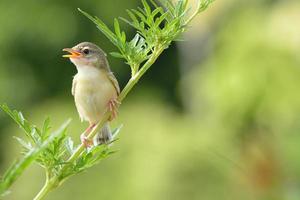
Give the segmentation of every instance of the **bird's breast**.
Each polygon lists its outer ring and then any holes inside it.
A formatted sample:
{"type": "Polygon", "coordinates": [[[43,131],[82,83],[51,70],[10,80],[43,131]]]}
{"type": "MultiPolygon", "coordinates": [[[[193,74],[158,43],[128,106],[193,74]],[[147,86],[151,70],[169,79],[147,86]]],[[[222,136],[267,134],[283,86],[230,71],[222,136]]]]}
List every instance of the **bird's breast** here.
{"type": "Polygon", "coordinates": [[[87,74],[77,74],[76,76],[75,99],[75,103],[78,111],[82,119],[94,123],[98,122],[101,118],[104,112],[106,111],[108,103],[112,98],[116,98],[117,96],[116,92],[111,82],[105,73],[98,72],[100,73],[94,73],[89,75],[87,74]]]}

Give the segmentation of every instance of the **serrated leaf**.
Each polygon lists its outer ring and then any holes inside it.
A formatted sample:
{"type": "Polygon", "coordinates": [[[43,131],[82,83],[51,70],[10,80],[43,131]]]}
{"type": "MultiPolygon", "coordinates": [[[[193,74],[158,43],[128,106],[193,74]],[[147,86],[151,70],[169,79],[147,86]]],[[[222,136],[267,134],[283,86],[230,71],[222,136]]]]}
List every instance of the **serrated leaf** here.
{"type": "MultiPolygon", "coordinates": [[[[34,160],[38,160],[37,157],[42,153],[45,148],[49,146],[55,138],[60,136],[59,135],[63,132],[59,131],[54,133],[46,140],[41,145],[34,148],[30,148],[30,151],[29,151],[25,154],[23,158],[16,160],[4,174],[4,175],[1,180],[0,185],[0,195],[4,194],[7,190],[15,181],[27,168],[34,160]]],[[[61,128],[66,128],[66,126],[71,122],[69,121],[68,121],[62,125],[61,128]]],[[[21,139],[20,139],[16,138],[22,145],[26,142],[21,139]]]]}

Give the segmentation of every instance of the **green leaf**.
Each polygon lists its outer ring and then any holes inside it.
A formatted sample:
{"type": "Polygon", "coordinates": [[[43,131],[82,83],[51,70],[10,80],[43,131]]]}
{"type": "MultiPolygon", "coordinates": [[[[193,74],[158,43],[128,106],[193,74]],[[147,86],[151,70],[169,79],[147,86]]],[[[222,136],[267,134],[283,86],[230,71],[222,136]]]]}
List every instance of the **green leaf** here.
{"type": "Polygon", "coordinates": [[[150,0],[151,4],[156,8],[158,8],[159,7],[155,1],[154,0],[150,0]]]}
{"type": "Polygon", "coordinates": [[[117,38],[116,36],[99,18],[95,17],[93,17],[87,13],[82,10],[78,8],[79,11],[94,23],[101,32],[116,46],[118,46],[117,38]]]}
{"type": "Polygon", "coordinates": [[[164,10],[160,7],[156,8],[151,14],[152,19],[153,18],[158,14],[161,13],[159,14],[164,14],[163,11],[164,10]]]}
{"type": "Polygon", "coordinates": [[[142,0],[142,3],[144,7],[144,9],[147,15],[151,15],[151,9],[149,5],[146,0],[142,0]]]}
{"type": "Polygon", "coordinates": [[[3,195],[8,189],[16,180],[23,172],[34,160],[42,150],[42,148],[35,148],[37,149],[33,149],[26,154],[22,159],[18,160],[15,161],[5,173],[0,183],[0,194],[3,195]]]}
{"type": "Polygon", "coordinates": [[[137,10],[133,9],[130,10],[137,16],[145,23],[147,23],[147,20],[143,13],[137,10]]]}
{"type": "MultiPolygon", "coordinates": [[[[61,135],[66,128],[70,122],[70,120],[69,120],[63,124],[59,130],[54,133],[49,137],[40,145],[34,147],[33,148],[31,144],[26,142],[22,139],[17,137],[15,137],[24,148],[28,149],[23,158],[20,159],[15,161],[5,173],[2,178],[0,182],[0,193],[1,195],[5,194],[8,189],[33,161],[37,159],[40,154],[50,145],[51,145],[54,140],[61,135]]],[[[12,111],[7,107],[9,106],[1,106],[2,110],[3,109],[11,116],[12,111]]],[[[22,120],[27,123],[30,124],[25,119],[23,116],[22,120]]],[[[14,116],[16,120],[16,115],[14,115],[14,116]]]]}
{"type": "Polygon", "coordinates": [[[123,58],[125,57],[121,54],[117,52],[112,52],[109,54],[113,56],[114,57],[119,58],[123,58]]]}
{"type": "Polygon", "coordinates": [[[44,121],[42,129],[42,137],[44,138],[48,137],[49,132],[51,128],[50,123],[50,119],[48,116],[44,121]]]}
{"type": "Polygon", "coordinates": [[[136,46],[141,36],[138,34],[136,34],[132,40],[131,39],[130,43],[134,48],[136,46]]]}
{"type": "Polygon", "coordinates": [[[23,129],[27,137],[29,137],[34,143],[36,138],[35,139],[32,135],[32,132],[34,128],[34,126],[27,121],[24,117],[22,113],[15,110],[11,110],[6,104],[4,104],[0,106],[1,109],[7,114],[18,124],[21,129],[23,129]]]}
{"type": "Polygon", "coordinates": [[[139,22],[137,18],[132,11],[128,10],[126,10],[130,18],[132,19],[133,23],[134,26],[138,26],[139,22]]]}
{"type": "Polygon", "coordinates": [[[122,43],[124,43],[125,45],[126,41],[126,35],[124,31],[122,31],[122,36],[121,37],[122,43]]]}
{"type": "Polygon", "coordinates": [[[214,0],[205,0],[203,1],[199,0],[198,5],[197,12],[199,13],[207,9],[210,4],[214,2],[214,0]]]}
{"type": "Polygon", "coordinates": [[[158,18],[155,20],[155,26],[158,27],[159,27],[159,26],[166,18],[168,14],[169,13],[165,13],[163,14],[158,18]]]}
{"type": "Polygon", "coordinates": [[[123,124],[121,124],[121,125],[112,131],[112,137],[113,139],[117,137],[120,131],[123,127],[123,124]]]}
{"type": "Polygon", "coordinates": [[[118,21],[115,17],[114,22],[114,26],[115,32],[117,36],[117,37],[121,38],[122,36],[121,35],[120,26],[118,21]]]}

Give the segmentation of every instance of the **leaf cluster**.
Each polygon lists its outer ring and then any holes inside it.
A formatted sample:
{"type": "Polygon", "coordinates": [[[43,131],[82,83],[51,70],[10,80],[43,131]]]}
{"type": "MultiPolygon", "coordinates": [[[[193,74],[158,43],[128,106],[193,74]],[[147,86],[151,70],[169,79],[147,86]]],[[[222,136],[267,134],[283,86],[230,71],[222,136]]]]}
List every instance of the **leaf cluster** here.
{"type": "MultiPolygon", "coordinates": [[[[89,168],[95,165],[105,158],[114,153],[116,152],[110,149],[110,146],[117,140],[113,140],[108,144],[104,144],[96,146],[93,146],[84,150],[78,157],[78,158],[71,162],[66,161],[64,166],[60,170],[58,174],[56,174],[58,181],[61,182],[65,180],[66,178],[84,171],[89,168]]],[[[68,156],[69,157],[73,155],[77,149],[77,147],[74,147],[73,142],[69,136],[65,142],[66,147],[68,156]]],[[[122,126],[121,126],[112,131],[113,138],[116,138],[122,126]]]]}
{"type": "Polygon", "coordinates": [[[181,33],[183,33],[187,26],[194,16],[206,9],[213,0],[208,0],[200,1],[196,10],[193,15],[189,16],[188,13],[189,9],[188,4],[188,0],[178,0],[175,4],[170,0],[161,0],[159,5],[153,0],[151,0],[149,4],[146,0],[142,0],[142,6],[135,9],[126,10],[130,19],[121,18],[114,18],[114,27],[112,31],[104,22],[97,17],[93,17],[87,13],[79,9],[79,11],[96,24],[97,28],[118,48],[119,52],[115,52],[111,53],[112,56],[125,59],[127,64],[131,67],[132,75],[134,75],[139,71],[141,64],[148,60],[154,53],[156,49],[160,48],[164,49],[168,48],[172,41],[177,40],[181,33]],[[137,32],[133,39],[128,41],[125,32],[121,31],[119,19],[133,27],[137,32]]]}
{"type": "MultiPolygon", "coordinates": [[[[41,129],[34,125],[24,118],[23,114],[20,112],[15,110],[11,110],[8,106],[4,104],[5,105],[0,105],[0,108],[14,120],[24,132],[26,139],[22,139],[18,137],[14,137],[21,145],[23,148],[22,153],[23,157],[15,161],[5,173],[1,179],[0,184],[0,194],[5,194],[9,188],[13,183],[24,171],[32,162],[40,158],[43,151],[44,151],[58,138],[62,138],[62,130],[50,135],[49,129],[50,130],[49,124],[50,122],[49,117],[45,120],[41,129]]],[[[69,122],[63,125],[64,129],[69,122]]]]}
{"type": "MultiPolygon", "coordinates": [[[[72,120],[67,120],[59,129],[54,132],[51,132],[50,121],[49,117],[45,120],[41,128],[39,128],[25,119],[22,113],[16,110],[12,110],[6,105],[0,105],[1,109],[12,118],[15,123],[22,129],[25,134],[25,138],[13,137],[19,142],[22,147],[22,159],[16,160],[6,172],[0,181],[0,194],[5,194],[11,185],[23,172],[30,164],[34,161],[44,168],[46,172],[46,181],[51,181],[52,177],[56,179],[55,183],[53,183],[53,187],[57,186],[64,180],[70,176],[83,171],[93,166],[103,159],[110,155],[114,151],[111,151],[109,145],[101,145],[90,148],[82,152],[79,157],[72,162],[68,162],[69,157],[71,157],[77,148],[71,138],[67,136],[67,127],[72,120]]],[[[120,129],[119,127],[113,131],[114,137],[116,136],[120,129]]]]}

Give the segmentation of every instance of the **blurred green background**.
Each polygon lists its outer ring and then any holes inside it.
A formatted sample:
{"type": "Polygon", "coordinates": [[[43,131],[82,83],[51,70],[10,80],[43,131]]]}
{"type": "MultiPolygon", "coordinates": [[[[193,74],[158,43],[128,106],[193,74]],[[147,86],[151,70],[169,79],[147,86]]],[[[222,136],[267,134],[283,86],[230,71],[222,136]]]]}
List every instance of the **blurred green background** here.
{"type": "MultiPolygon", "coordinates": [[[[296,0],[216,0],[210,8],[194,20],[189,30],[184,36],[185,41],[173,44],[152,67],[122,104],[119,117],[112,125],[124,124],[120,137],[114,147],[118,152],[97,166],[86,172],[72,178],[61,187],[49,195],[47,199],[52,200],[72,199],[77,200],[87,199],[174,200],[188,199],[193,200],[300,200],[300,96],[299,92],[300,78],[300,2],[296,0]]],[[[86,41],[95,42],[108,53],[116,50],[88,19],[84,17],[77,11],[78,7],[98,16],[110,25],[114,17],[126,15],[126,9],[140,6],[139,0],[81,1],[39,0],[0,0],[0,102],[9,104],[13,108],[23,111],[26,117],[40,125],[45,117],[50,116],[55,129],[67,118],[74,118],[69,131],[79,144],[80,131],[86,129],[87,123],[80,123],[70,91],[72,78],[76,71],[74,66],[67,60],[61,58],[61,48],[74,46],[77,42],[86,41]]],[[[15,158],[19,157],[20,148],[12,136],[22,136],[22,132],[1,111],[0,116],[0,136],[1,140],[0,167],[2,173],[15,158]]],[[[5,198],[11,200],[32,199],[42,186],[44,179],[42,170],[37,166],[32,166],[13,186],[11,194],[5,198]]],[[[122,87],[126,84],[130,73],[129,68],[122,61],[109,56],[109,62],[122,87]]],[[[123,23],[122,27],[133,37],[134,31],[123,23]]]]}

